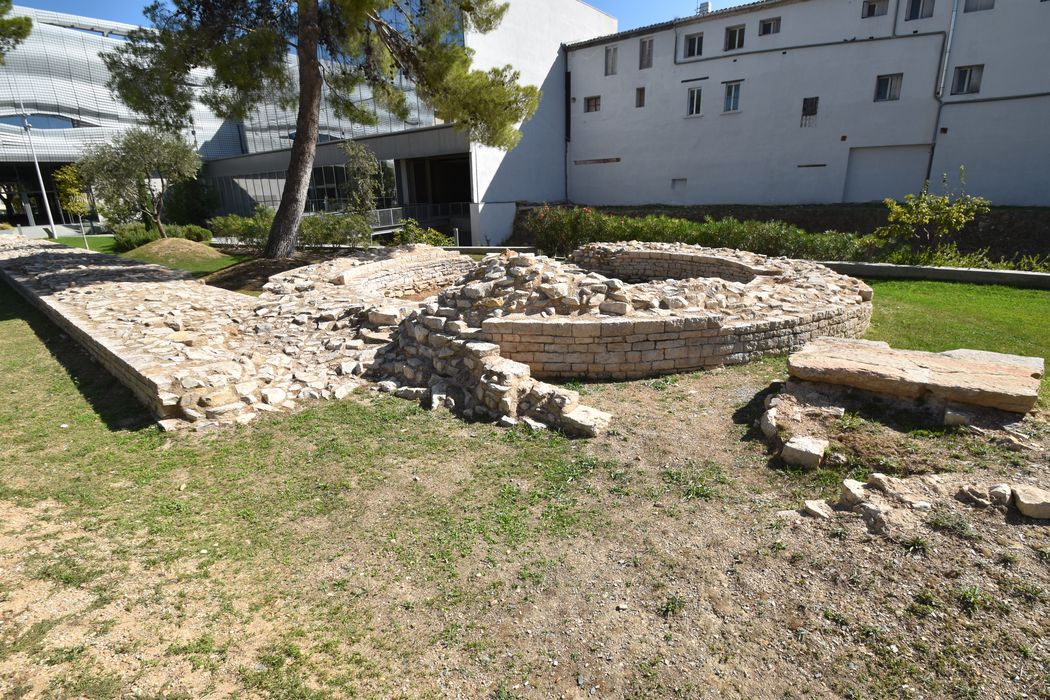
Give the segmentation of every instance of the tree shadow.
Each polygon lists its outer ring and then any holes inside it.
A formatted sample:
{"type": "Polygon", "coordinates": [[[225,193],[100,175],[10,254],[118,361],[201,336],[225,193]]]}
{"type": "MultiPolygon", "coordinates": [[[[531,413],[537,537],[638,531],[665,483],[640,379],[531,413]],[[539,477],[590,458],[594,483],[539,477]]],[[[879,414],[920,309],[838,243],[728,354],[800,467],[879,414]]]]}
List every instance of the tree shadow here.
{"type": "Polygon", "coordinates": [[[58,363],[62,366],[78,390],[109,430],[140,430],[153,425],[154,421],[147,408],[141,404],[135,395],[93,359],[88,353],[38,310],[34,308],[7,284],[0,282],[0,321],[11,320],[20,320],[25,322],[58,363]]]}

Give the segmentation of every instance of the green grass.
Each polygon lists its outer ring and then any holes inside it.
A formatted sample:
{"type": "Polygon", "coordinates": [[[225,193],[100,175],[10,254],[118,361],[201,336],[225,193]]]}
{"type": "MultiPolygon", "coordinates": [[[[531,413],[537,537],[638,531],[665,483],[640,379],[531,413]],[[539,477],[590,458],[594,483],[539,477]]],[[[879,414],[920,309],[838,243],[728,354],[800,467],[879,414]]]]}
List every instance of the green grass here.
{"type": "MultiPolygon", "coordinates": [[[[991,285],[912,281],[869,281],[875,291],[872,324],[866,338],[888,342],[893,347],[937,352],[960,348],[966,348],[1021,355],[1044,357],[1050,364],[1050,291],[1022,289],[991,285]]],[[[1041,404],[1050,405],[1050,382],[1044,381],[1040,394],[1041,404]]]]}
{"type": "MultiPolygon", "coordinates": [[[[87,238],[91,250],[99,252],[114,254],[114,237],[111,235],[89,235],[87,238]]],[[[84,238],[81,236],[58,236],[56,241],[64,245],[77,248],[84,248],[84,238]]]]}
{"type": "Polygon", "coordinates": [[[120,255],[123,257],[147,263],[162,265],[191,273],[197,277],[202,277],[252,258],[248,255],[228,255],[224,254],[220,257],[214,258],[207,258],[190,255],[173,258],[169,256],[159,258],[140,252],[140,249],[135,249],[120,255]]]}
{"type": "MultiPolygon", "coordinates": [[[[163,265],[188,272],[199,278],[252,258],[246,255],[224,255],[220,258],[206,258],[190,257],[173,259],[167,258],[163,260],[155,259],[147,255],[137,254],[135,249],[118,255],[123,257],[153,264],[163,265]]],[[[114,250],[114,237],[109,235],[88,236],[89,248],[94,251],[112,254],[117,254],[114,250]]],[[[55,240],[59,243],[76,248],[84,248],[84,239],[80,236],[60,236],[55,240]]]]}

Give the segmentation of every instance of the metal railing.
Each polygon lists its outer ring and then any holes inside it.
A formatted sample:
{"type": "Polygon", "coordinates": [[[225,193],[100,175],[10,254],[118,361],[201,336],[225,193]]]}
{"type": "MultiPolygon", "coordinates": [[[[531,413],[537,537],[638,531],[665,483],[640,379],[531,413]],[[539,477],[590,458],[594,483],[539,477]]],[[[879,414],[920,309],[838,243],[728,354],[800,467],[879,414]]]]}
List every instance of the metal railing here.
{"type": "Polygon", "coordinates": [[[448,224],[453,217],[465,216],[470,217],[470,202],[455,202],[453,203],[425,204],[410,204],[399,207],[374,210],[370,215],[372,227],[379,233],[399,228],[405,219],[414,219],[424,226],[435,226],[441,224],[448,224]]]}

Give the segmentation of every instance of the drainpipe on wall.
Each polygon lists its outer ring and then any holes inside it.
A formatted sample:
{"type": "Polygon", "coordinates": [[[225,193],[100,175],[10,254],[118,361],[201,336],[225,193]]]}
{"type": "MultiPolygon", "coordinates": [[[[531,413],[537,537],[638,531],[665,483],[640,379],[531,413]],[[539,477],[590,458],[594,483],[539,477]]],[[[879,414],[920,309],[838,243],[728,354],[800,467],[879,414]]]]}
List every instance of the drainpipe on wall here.
{"type": "Polygon", "coordinates": [[[931,143],[931,147],[925,179],[927,182],[931,179],[936,146],[937,146],[944,103],[943,97],[947,79],[949,62],[954,37],[959,5],[959,0],[953,0],[953,5],[949,29],[943,50],[941,70],[935,94],[938,104],[931,143]]]}

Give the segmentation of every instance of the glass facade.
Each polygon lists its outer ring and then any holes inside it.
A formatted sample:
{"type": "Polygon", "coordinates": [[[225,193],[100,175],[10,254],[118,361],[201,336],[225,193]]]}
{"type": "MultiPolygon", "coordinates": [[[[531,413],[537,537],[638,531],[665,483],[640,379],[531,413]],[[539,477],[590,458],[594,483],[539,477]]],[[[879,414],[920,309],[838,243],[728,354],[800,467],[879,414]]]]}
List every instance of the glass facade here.
{"type": "MultiPolygon", "coordinates": [[[[117,48],[136,27],[132,25],[16,6],[11,14],[31,17],[34,29],[26,41],[8,53],[0,72],[0,200],[14,202],[6,208],[9,221],[42,223],[40,216],[29,217],[27,211],[36,212],[41,190],[32,169],[32,153],[21,115],[29,114],[32,143],[43,170],[53,211],[58,209],[48,176],[57,166],[77,160],[88,146],[110,142],[123,131],[143,124],[142,119],[126,107],[107,87],[109,74],[99,54],[117,48]]],[[[185,137],[195,145],[203,160],[289,149],[295,132],[296,111],[281,106],[276,98],[256,107],[243,122],[222,120],[199,102],[192,109],[192,127],[185,130],[185,137]]],[[[422,102],[410,81],[401,82],[410,112],[404,121],[378,106],[367,87],[359,88],[354,99],[357,106],[373,111],[377,123],[366,126],[337,116],[326,98],[321,107],[319,143],[435,125],[434,112],[422,102]]],[[[285,173],[258,173],[235,178],[214,178],[212,183],[222,196],[222,208],[227,211],[249,211],[255,203],[277,206],[285,173]],[[253,203],[245,207],[245,196],[253,203]]],[[[334,209],[345,174],[339,165],[316,169],[310,193],[310,211],[334,209]]],[[[289,57],[289,74],[296,76],[294,55],[289,57]]],[[[203,70],[190,78],[203,82],[203,70]]],[[[462,41],[461,35],[450,39],[462,41]]]]}

